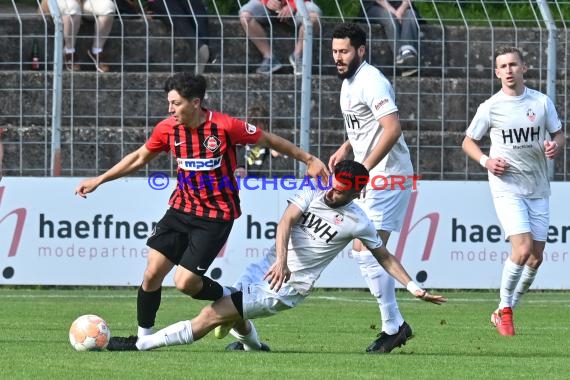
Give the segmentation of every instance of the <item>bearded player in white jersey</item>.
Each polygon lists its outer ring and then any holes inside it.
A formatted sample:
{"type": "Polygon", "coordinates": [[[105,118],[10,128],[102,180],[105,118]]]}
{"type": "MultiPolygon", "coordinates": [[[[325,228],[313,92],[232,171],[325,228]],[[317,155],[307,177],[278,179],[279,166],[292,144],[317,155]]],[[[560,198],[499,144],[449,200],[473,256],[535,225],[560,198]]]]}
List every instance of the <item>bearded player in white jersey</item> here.
{"type": "Polygon", "coordinates": [[[513,309],[534,280],[542,259],[549,227],[549,205],[550,187],[548,175],[547,160],[555,158],[564,148],[566,138],[562,130],[562,125],[554,105],[546,95],[525,86],[523,77],[527,70],[521,51],[514,47],[500,47],[495,52],[495,73],[501,82],[501,90],[480,105],[467,131],[462,146],[465,153],[472,159],[480,163],[488,172],[489,183],[497,216],[511,245],[511,256],[505,261],[502,274],[498,309],[491,314],[491,321],[502,336],[514,336],[513,309]],[[479,142],[489,132],[491,143],[489,156],[485,155],[479,147],[479,142]]]}
{"type": "Polygon", "coordinates": [[[207,306],[193,319],[175,323],[149,336],[142,336],[135,340],[123,344],[118,350],[148,350],[164,346],[189,344],[200,339],[217,326],[216,337],[220,338],[230,332],[238,341],[227,346],[229,350],[269,351],[269,347],[260,341],[251,319],[270,316],[296,306],[306,298],[324,269],[349,242],[356,238],[361,240],[381,265],[416,297],[439,305],[447,300],[441,296],[430,294],[413,282],[398,260],[385,248],[372,223],[353,199],[357,198],[369,179],[368,171],[358,162],[346,160],[336,165],[331,189],[325,190],[309,190],[296,194],[288,199],[289,204],[278,225],[275,245],[261,261],[248,266],[235,285],[236,291],[229,296],[224,297],[207,306]],[[222,326],[227,326],[224,332],[222,326]]]}
{"type": "MultiPolygon", "coordinates": [[[[371,178],[383,178],[386,183],[394,183],[406,178],[403,187],[389,186],[384,190],[377,190],[382,184],[374,189],[369,183],[364,195],[358,202],[373,223],[384,244],[388,242],[391,232],[401,230],[411,194],[412,184],[409,179],[414,173],[408,148],[403,137],[393,89],[386,77],[377,69],[365,61],[366,47],[366,34],[358,25],[351,23],[342,23],[335,28],[332,38],[332,52],[339,77],[343,79],[340,97],[340,104],[347,133],[348,139],[329,159],[329,168],[353,154],[355,160],[363,164],[370,172],[371,178]]],[[[381,331],[377,338],[365,351],[373,353],[388,353],[404,344],[412,335],[412,329],[405,321],[400,312],[396,299],[394,279],[385,272],[372,255],[359,241],[354,241],[352,253],[371,292],[378,302],[382,324],[381,331]]]]}

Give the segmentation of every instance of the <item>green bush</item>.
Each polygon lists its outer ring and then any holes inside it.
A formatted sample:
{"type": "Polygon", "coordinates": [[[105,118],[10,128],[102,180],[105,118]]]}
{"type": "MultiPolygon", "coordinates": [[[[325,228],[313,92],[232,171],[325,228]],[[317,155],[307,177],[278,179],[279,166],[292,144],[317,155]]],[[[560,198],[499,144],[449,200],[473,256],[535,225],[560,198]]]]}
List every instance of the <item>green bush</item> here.
{"type": "MultiPolygon", "coordinates": [[[[436,1],[426,0],[415,0],[414,3],[422,18],[428,23],[438,23],[440,19],[445,20],[447,24],[463,24],[487,26],[490,22],[493,26],[513,26],[516,21],[518,27],[521,23],[526,24],[537,26],[537,18],[541,20],[541,15],[536,2],[530,2],[526,0],[509,0],[508,4],[504,0],[460,1],[458,6],[456,0],[440,0],[436,1]]],[[[317,0],[316,2],[321,8],[326,17],[339,17],[337,1],[345,18],[354,18],[360,13],[360,0],[317,0]]],[[[550,10],[557,23],[562,24],[562,20],[570,20],[570,1],[549,1],[550,10]]],[[[215,10],[213,3],[215,1],[219,12],[224,15],[237,15],[239,11],[238,1],[218,0],[207,0],[208,8],[213,14],[215,10]]]]}

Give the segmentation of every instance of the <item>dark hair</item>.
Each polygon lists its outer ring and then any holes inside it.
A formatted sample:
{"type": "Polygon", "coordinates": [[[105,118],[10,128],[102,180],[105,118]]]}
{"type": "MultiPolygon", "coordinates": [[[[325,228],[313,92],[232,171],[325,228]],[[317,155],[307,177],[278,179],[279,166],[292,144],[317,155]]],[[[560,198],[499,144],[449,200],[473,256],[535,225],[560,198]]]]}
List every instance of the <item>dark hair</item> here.
{"type": "Polygon", "coordinates": [[[361,46],[366,46],[366,34],[362,28],[358,25],[354,23],[346,22],[337,25],[334,30],[332,36],[333,39],[340,39],[349,38],[351,44],[356,50],[361,46]]]}
{"type": "Polygon", "coordinates": [[[362,164],[352,160],[345,160],[336,164],[334,170],[334,177],[340,182],[342,186],[356,191],[360,191],[365,187],[369,180],[369,172],[362,164]]]}
{"type": "Polygon", "coordinates": [[[196,75],[186,72],[181,72],[173,75],[166,80],[164,87],[165,92],[167,93],[173,90],[177,91],[184,99],[190,100],[193,98],[199,98],[202,102],[205,95],[207,84],[205,77],[201,75],[196,75]]]}
{"type": "Polygon", "coordinates": [[[503,55],[511,53],[517,54],[522,62],[524,63],[524,58],[521,50],[516,47],[510,46],[501,46],[497,48],[496,49],[494,53],[494,60],[496,63],[496,58],[501,55],[503,55]]]}

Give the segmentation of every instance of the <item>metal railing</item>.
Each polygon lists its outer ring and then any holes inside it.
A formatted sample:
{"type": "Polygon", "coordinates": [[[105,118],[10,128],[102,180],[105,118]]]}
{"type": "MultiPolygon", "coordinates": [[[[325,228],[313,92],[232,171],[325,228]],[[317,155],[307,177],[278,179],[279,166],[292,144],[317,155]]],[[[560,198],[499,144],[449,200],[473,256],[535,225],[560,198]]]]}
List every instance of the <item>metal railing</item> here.
{"type": "MultiPolygon", "coordinates": [[[[63,55],[54,51],[55,29],[53,17],[38,11],[39,1],[34,4],[11,0],[10,4],[0,4],[0,37],[6,50],[0,57],[0,127],[7,131],[1,136],[4,147],[4,174],[15,176],[51,176],[53,169],[53,137],[61,132],[61,174],[68,176],[94,175],[107,169],[125,154],[141,145],[157,122],[166,116],[167,109],[162,87],[167,76],[176,71],[192,70],[199,55],[197,35],[176,36],[172,26],[181,16],[169,13],[161,20],[143,14],[143,1],[137,0],[138,14],[118,13],[103,52],[113,71],[99,74],[85,55],[94,33],[93,15],[84,15],[76,45],[82,71],[64,72],[61,78],[62,94],[54,96],[54,65],[63,55]],[[34,40],[40,48],[40,70],[31,70],[31,51],[34,40]],[[57,101],[61,101],[61,125],[55,120],[57,101]]],[[[465,157],[459,145],[479,103],[498,90],[499,83],[494,76],[491,55],[496,44],[512,44],[523,48],[529,67],[526,84],[548,94],[555,102],[564,126],[568,121],[568,29],[566,23],[570,1],[511,1],[415,0],[420,11],[419,68],[418,76],[402,77],[395,62],[393,41],[388,41],[377,20],[364,16],[358,20],[364,26],[369,38],[368,60],[382,70],[394,86],[405,136],[411,151],[415,170],[426,179],[485,179],[485,172],[465,157]],[[524,17],[519,16],[521,6],[531,9],[524,17]],[[473,18],[473,8],[477,8],[479,16],[473,18]],[[553,19],[548,21],[546,9],[553,19]]],[[[209,83],[208,106],[240,118],[248,118],[250,105],[262,104],[267,110],[268,129],[305,147],[325,161],[345,138],[342,117],[338,104],[340,82],[336,77],[330,50],[330,36],[336,22],[355,19],[356,13],[343,13],[348,2],[335,0],[331,10],[324,14],[312,36],[312,70],[297,78],[288,65],[269,76],[255,73],[261,57],[241,25],[238,14],[222,14],[219,7],[223,2],[211,0],[207,16],[198,15],[192,8],[186,18],[196,27],[201,17],[207,17],[210,24],[210,53],[218,59],[207,65],[205,73],[209,83]]],[[[297,27],[283,25],[267,17],[267,32],[274,52],[285,64],[297,38],[297,27]]],[[[262,169],[273,175],[297,173],[302,170],[289,159],[268,157],[262,169]]],[[[568,180],[568,148],[553,169],[554,180],[568,180]]],[[[173,171],[174,165],[170,158],[163,156],[144,170],[173,171]]],[[[368,2],[353,0],[357,7],[364,8],[368,2]]],[[[245,2],[236,0],[237,7],[245,2]]]]}

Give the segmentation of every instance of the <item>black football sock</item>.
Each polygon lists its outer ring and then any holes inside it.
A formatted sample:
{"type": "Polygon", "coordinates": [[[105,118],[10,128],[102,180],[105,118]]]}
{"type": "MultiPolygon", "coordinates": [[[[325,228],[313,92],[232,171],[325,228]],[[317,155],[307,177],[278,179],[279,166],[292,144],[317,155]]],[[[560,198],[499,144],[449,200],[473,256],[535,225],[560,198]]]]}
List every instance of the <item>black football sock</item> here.
{"type": "Polygon", "coordinates": [[[155,320],[161,301],[161,287],[155,291],[149,292],[144,291],[141,285],[138,290],[137,303],[137,318],[139,327],[146,328],[151,328],[155,325],[155,320]]]}
{"type": "Polygon", "coordinates": [[[223,297],[223,287],[218,283],[208,277],[204,276],[202,278],[203,284],[202,289],[193,297],[194,299],[215,301],[223,297]]]}

